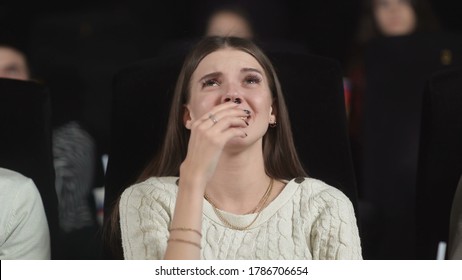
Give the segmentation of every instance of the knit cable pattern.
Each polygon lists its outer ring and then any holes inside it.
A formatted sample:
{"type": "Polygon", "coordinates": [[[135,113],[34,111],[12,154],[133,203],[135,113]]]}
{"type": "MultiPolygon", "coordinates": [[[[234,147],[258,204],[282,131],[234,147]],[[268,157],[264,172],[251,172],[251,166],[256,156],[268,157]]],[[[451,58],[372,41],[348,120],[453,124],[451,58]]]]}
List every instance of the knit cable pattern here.
{"type": "MultiPolygon", "coordinates": [[[[354,210],[348,198],[340,191],[316,179],[307,178],[300,184],[291,180],[275,200],[264,209],[256,223],[246,230],[242,231],[230,229],[223,225],[214,212],[210,204],[204,200],[204,212],[202,226],[201,255],[202,259],[361,259],[361,248],[354,210]]],[[[122,195],[120,206],[122,240],[125,259],[162,259],[166,249],[169,234],[168,229],[174,211],[177,189],[175,177],[152,178],[128,188],[122,195]]],[[[252,219],[255,214],[243,215],[222,212],[226,219],[235,224],[243,224],[252,219]]]]}

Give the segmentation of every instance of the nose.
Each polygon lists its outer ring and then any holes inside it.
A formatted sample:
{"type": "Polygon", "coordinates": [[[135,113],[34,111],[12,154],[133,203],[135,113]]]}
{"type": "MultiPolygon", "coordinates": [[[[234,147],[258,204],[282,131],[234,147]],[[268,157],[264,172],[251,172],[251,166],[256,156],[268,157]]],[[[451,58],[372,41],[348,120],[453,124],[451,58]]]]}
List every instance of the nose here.
{"type": "Polygon", "coordinates": [[[226,92],[222,98],[222,101],[223,103],[228,102],[233,102],[237,104],[241,104],[242,102],[242,98],[240,95],[240,93],[237,88],[231,85],[229,85],[226,91],[226,92]]]}
{"type": "Polygon", "coordinates": [[[230,101],[237,104],[241,104],[242,103],[242,99],[238,97],[234,98],[227,97],[222,101],[226,102],[230,102],[230,101]]]}
{"type": "Polygon", "coordinates": [[[237,97],[235,98],[234,98],[233,102],[237,104],[241,104],[242,101],[241,98],[237,97]]]}

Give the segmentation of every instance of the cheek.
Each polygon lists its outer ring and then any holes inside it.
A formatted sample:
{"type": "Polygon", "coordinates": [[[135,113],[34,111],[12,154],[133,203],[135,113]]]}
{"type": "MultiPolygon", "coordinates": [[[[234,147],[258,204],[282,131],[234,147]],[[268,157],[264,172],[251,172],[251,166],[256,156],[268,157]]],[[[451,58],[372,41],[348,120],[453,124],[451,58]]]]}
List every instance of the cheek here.
{"type": "Polygon", "coordinates": [[[191,98],[188,108],[192,119],[195,120],[199,118],[211,110],[214,106],[218,105],[219,99],[219,98],[211,96],[206,96],[201,99],[197,98],[191,98]]]}
{"type": "Polygon", "coordinates": [[[406,26],[406,27],[410,32],[413,28],[414,30],[415,22],[415,15],[413,9],[409,7],[407,7],[407,8],[403,14],[403,21],[406,26]]]}
{"type": "Polygon", "coordinates": [[[272,99],[271,94],[267,93],[262,93],[249,99],[248,101],[255,112],[265,117],[266,119],[266,117],[271,115],[271,111],[272,99]]]}
{"type": "Polygon", "coordinates": [[[383,8],[380,8],[375,12],[375,16],[377,25],[382,32],[386,29],[387,25],[387,21],[388,17],[386,12],[383,8]]]}

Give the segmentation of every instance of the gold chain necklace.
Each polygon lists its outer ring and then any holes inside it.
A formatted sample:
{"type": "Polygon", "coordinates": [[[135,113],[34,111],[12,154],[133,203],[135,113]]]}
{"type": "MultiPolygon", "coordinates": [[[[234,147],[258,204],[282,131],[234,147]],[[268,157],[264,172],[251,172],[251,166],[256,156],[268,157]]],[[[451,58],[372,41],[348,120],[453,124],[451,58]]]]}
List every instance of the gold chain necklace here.
{"type": "Polygon", "coordinates": [[[257,205],[254,209],[250,211],[245,213],[246,214],[252,214],[258,212],[263,209],[266,205],[268,199],[271,193],[273,184],[273,179],[272,177],[270,183],[267,188],[267,189],[257,205]]]}
{"type": "Polygon", "coordinates": [[[242,231],[247,229],[254,224],[260,215],[261,214],[261,210],[266,206],[267,202],[272,190],[273,186],[274,179],[272,177],[266,191],[262,198],[258,204],[252,212],[254,213],[258,211],[258,212],[254,219],[248,225],[244,226],[237,226],[232,224],[221,214],[216,205],[208,196],[205,192],[204,197],[210,204],[211,204],[214,211],[218,218],[229,228],[236,230],[240,230],[242,231]]]}

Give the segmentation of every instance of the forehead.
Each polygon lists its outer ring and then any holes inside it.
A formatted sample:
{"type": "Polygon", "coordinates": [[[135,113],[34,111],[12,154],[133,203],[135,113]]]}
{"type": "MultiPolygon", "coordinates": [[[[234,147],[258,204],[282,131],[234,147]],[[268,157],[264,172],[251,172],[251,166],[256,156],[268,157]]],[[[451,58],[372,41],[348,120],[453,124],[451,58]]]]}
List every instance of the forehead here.
{"type": "Polygon", "coordinates": [[[243,51],[229,48],[221,49],[211,53],[204,57],[194,72],[193,76],[203,74],[207,74],[211,72],[219,72],[226,73],[232,71],[239,71],[243,68],[253,68],[259,70],[263,73],[263,68],[253,56],[243,51]]]}
{"type": "Polygon", "coordinates": [[[228,21],[245,21],[245,19],[239,15],[230,11],[222,11],[215,14],[211,17],[211,21],[221,21],[219,20],[228,21]]]}
{"type": "Polygon", "coordinates": [[[18,52],[12,49],[5,47],[0,47],[0,63],[12,63],[10,62],[24,63],[24,58],[21,53],[18,52]]]}
{"type": "Polygon", "coordinates": [[[398,3],[408,5],[410,6],[411,5],[411,1],[409,0],[404,0],[406,1],[400,0],[374,0],[373,3],[375,5],[377,5],[383,3],[389,4],[393,3],[394,4],[398,3]]]}

